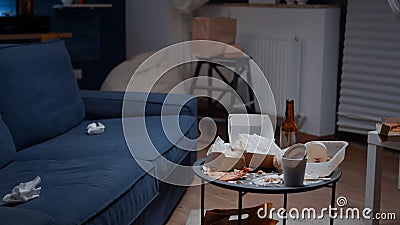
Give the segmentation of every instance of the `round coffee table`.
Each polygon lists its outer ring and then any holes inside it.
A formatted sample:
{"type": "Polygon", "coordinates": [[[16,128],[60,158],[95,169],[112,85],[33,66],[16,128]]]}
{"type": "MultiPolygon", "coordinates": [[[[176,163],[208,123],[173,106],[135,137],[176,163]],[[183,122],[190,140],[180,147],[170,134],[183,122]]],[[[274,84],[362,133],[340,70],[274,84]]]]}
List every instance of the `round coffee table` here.
{"type": "MultiPolygon", "coordinates": [[[[202,158],[194,163],[193,168],[194,174],[202,179],[201,186],[201,224],[204,225],[204,218],[205,196],[205,181],[213,185],[223,188],[236,191],[238,192],[238,225],[241,225],[242,203],[242,199],[245,194],[250,193],[273,194],[283,194],[284,198],[284,209],[287,210],[287,194],[292,193],[297,193],[310,191],[318,189],[325,187],[331,188],[331,205],[332,209],[335,205],[336,184],[339,180],[341,176],[341,170],[338,168],[335,169],[333,173],[329,176],[330,180],[323,180],[319,182],[301,186],[297,187],[277,186],[259,186],[253,185],[232,183],[218,180],[210,177],[203,172],[202,165],[204,164],[205,158],[202,158]]],[[[330,225],[333,225],[333,218],[330,218],[330,225]]],[[[283,218],[283,224],[286,225],[286,218],[283,218]]]]}

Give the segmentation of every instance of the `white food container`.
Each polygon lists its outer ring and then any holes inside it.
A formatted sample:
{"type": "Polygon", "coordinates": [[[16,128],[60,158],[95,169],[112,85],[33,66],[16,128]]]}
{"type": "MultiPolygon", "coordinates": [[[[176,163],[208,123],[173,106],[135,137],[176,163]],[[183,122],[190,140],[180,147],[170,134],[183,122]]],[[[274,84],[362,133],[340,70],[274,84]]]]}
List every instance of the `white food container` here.
{"type": "Polygon", "coordinates": [[[232,146],[234,146],[236,142],[237,138],[239,134],[256,134],[260,136],[264,137],[272,141],[274,140],[274,136],[275,132],[273,128],[275,126],[272,122],[268,115],[252,114],[230,114],[228,117],[228,129],[229,141],[232,146]]]}
{"type": "Polygon", "coordinates": [[[280,151],[280,150],[274,143],[274,136],[275,132],[273,128],[274,125],[268,115],[252,114],[230,114],[228,117],[228,129],[229,141],[231,145],[235,150],[236,146],[237,140],[239,134],[255,134],[264,138],[263,140],[264,142],[257,145],[258,148],[250,149],[246,150],[245,158],[246,166],[253,168],[259,167],[264,168],[273,168],[273,152],[280,151]]]}
{"type": "Polygon", "coordinates": [[[330,158],[330,160],[326,162],[314,163],[310,163],[308,162],[306,166],[306,177],[326,177],[330,175],[340,164],[344,159],[345,157],[345,150],[348,145],[348,143],[344,141],[320,141],[320,143],[322,143],[326,146],[328,155],[330,158]]]}

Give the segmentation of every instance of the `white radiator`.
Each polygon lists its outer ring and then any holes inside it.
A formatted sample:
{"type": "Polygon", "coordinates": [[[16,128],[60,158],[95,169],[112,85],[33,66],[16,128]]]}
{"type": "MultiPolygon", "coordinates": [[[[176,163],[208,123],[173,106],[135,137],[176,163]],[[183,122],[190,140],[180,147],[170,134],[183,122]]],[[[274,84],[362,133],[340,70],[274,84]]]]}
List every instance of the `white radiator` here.
{"type": "MultiPolygon", "coordinates": [[[[300,86],[301,52],[301,40],[297,37],[276,37],[260,33],[238,33],[237,42],[243,46],[245,51],[255,62],[260,68],[267,78],[273,92],[275,99],[277,114],[280,118],[284,116],[285,108],[285,99],[290,98],[295,100],[295,112],[299,112],[298,108],[300,100],[300,86]]],[[[261,97],[267,95],[266,88],[262,86],[263,82],[256,82],[252,76],[253,86],[261,95],[261,97]]],[[[257,106],[257,110],[259,110],[259,106],[257,106]]]]}

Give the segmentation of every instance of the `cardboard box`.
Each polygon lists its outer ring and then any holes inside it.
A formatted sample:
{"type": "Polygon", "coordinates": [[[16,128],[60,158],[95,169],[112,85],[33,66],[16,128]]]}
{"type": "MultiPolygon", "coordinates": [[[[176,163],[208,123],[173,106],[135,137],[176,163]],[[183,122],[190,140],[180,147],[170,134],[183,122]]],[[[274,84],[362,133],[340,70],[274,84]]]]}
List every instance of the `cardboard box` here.
{"type": "Polygon", "coordinates": [[[255,134],[262,137],[265,142],[260,144],[258,147],[262,149],[250,148],[246,149],[245,160],[247,167],[254,168],[274,169],[273,162],[274,154],[269,154],[277,151],[281,151],[278,146],[273,143],[268,143],[268,140],[273,142],[274,138],[273,126],[271,121],[268,115],[250,114],[230,114],[228,117],[228,126],[229,142],[234,146],[237,141],[238,135],[243,134],[255,134]]]}
{"type": "Polygon", "coordinates": [[[212,18],[210,17],[195,17],[193,21],[192,40],[210,40],[222,42],[228,44],[234,44],[236,37],[236,19],[223,17],[212,18]]]}
{"type": "Polygon", "coordinates": [[[243,51],[243,47],[239,44],[227,45],[212,41],[213,42],[205,41],[196,41],[191,43],[192,49],[192,53],[197,57],[202,58],[211,59],[215,57],[219,57],[223,56],[223,57],[232,59],[233,58],[237,58],[244,57],[243,51]]]}
{"type": "Polygon", "coordinates": [[[228,171],[236,169],[240,170],[244,168],[245,164],[245,159],[243,155],[241,155],[238,157],[231,157],[227,156],[220,152],[212,152],[207,155],[206,160],[204,164],[205,167],[212,171],[228,171]]]}
{"type": "Polygon", "coordinates": [[[274,169],[273,162],[274,155],[268,155],[253,153],[246,153],[245,155],[245,159],[246,167],[253,168],[255,167],[252,165],[258,165],[257,168],[264,169],[274,169]]]}
{"type": "Polygon", "coordinates": [[[212,171],[230,171],[236,169],[241,170],[245,167],[257,169],[274,169],[273,162],[273,155],[265,155],[253,153],[245,153],[239,157],[233,157],[227,156],[222,153],[218,152],[213,152],[208,154],[205,161],[204,166],[208,168],[212,171]],[[259,165],[256,167],[251,165],[259,165]]]}
{"type": "Polygon", "coordinates": [[[194,41],[196,42],[192,42],[192,51],[195,56],[201,58],[211,58],[223,55],[223,54],[225,50],[225,45],[222,44],[217,42],[201,41],[194,41]]]}

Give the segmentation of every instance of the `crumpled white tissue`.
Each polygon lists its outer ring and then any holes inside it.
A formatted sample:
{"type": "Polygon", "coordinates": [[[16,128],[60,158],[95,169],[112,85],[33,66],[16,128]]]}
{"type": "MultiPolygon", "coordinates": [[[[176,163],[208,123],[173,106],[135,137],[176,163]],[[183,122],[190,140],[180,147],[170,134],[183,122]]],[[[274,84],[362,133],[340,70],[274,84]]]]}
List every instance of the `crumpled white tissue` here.
{"type": "Polygon", "coordinates": [[[41,189],[41,187],[35,187],[41,183],[41,179],[38,175],[34,180],[23,183],[21,183],[13,188],[11,193],[7,194],[3,197],[3,203],[6,204],[10,204],[21,203],[26,202],[32,199],[39,197],[41,189]]]}
{"type": "Polygon", "coordinates": [[[99,123],[92,123],[88,125],[86,129],[87,129],[87,134],[89,135],[100,134],[104,132],[105,128],[105,127],[102,123],[98,122],[99,123]]]}
{"type": "Polygon", "coordinates": [[[267,138],[255,134],[249,135],[251,134],[238,134],[238,136],[236,142],[232,147],[235,149],[241,149],[245,150],[250,153],[267,154],[272,155],[276,155],[281,154],[281,149],[275,144],[274,140],[271,140],[267,138]]]}
{"type": "Polygon", "coordinates": [[[232,149],[229,143],[226,143],[218,136],[214,142],[209,149],[207,155],[214,152],[223,153],[226,157],[230,157],[235,158],[239,157],[242,155],[243,151],[236,151],[232,149]]]}

